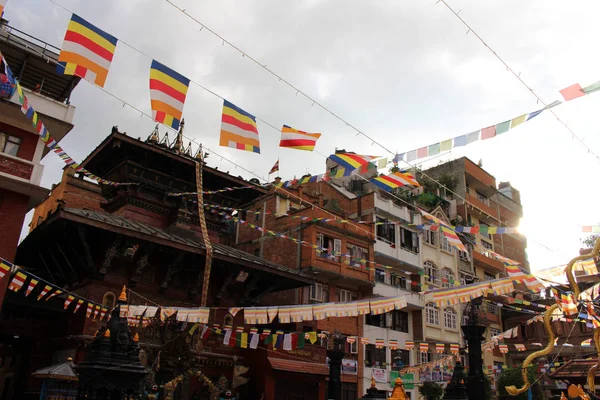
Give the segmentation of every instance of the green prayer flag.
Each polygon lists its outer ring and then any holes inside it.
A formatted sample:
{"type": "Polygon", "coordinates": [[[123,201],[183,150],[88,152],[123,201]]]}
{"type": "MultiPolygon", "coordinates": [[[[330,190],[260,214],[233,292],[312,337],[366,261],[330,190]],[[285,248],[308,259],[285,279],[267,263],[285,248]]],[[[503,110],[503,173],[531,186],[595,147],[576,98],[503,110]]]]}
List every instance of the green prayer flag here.
{"type": "Polygon", "coordinates": [[[301,331],[298,335],[297,349],[303,349],[305,344],[305,334],[302,332],[301,331]]]}

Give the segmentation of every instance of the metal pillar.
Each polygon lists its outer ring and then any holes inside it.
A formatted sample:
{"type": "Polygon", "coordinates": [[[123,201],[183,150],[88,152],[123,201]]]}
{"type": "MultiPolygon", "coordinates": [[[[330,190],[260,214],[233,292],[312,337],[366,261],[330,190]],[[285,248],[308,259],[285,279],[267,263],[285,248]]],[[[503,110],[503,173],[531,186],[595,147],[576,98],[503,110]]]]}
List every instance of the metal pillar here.
{"type": "Polygon", "coordinates": [[[328,400],[342,400],[342,389],[341,374],[342,360],[345,354],[345,348],[346,338],[337,332],[334,332],[329,338],[328,349],[327,353],[329,360],[330,373],[328,387],[328,400]]]}

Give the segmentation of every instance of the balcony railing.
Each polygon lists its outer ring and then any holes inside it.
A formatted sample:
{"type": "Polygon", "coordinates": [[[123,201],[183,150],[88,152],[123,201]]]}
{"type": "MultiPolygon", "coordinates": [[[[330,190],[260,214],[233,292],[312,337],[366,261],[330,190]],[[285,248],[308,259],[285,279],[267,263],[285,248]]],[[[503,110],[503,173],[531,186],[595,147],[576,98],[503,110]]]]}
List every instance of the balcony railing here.
{"type": "Polygon", "coordinates": [[[489,199],[476,191],[469,187],[468,186],[467,191],[468,193],[475,197],[486,205],[489,206],[491,206],[490,201],[489,199]]]}

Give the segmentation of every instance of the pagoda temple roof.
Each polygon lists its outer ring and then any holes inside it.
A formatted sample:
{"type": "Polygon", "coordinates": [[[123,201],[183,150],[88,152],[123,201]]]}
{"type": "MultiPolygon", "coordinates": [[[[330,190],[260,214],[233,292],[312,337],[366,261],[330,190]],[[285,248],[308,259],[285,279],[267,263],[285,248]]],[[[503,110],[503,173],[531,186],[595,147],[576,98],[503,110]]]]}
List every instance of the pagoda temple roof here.
{"type": "MultiPolygon", "coordinates": [[[[184,238],[172,233],[168,233],[161,229],[126,218],[122,216],[107,213],[76,208],[60,208],[41,225],[47,226],[58,220],[66,220],[133,237],[138,239],[192,253],[205,254],[206,250],[204,243],[190,238],[184,238]]],[[[291,269],[237,249],[216,242],[211,244],[213,249],[213,258],[229,263],[241,265],[290,279],[290,287],[296,287],[311,284],[314,280],[311,276],[300,271],[291,269]]],[[[25,239],[19,248],[27,252],[26,248],[30,247],[35,248],[35,240],[44,240],[42,234],[45,229],[35,229],[25,239]]]]}
{"type": "MultiPolygon", "coordinates": [[[[195,179],[195,165],[199,160],[186,152],[181,152],[176,150],[168,144],[154,142],[128,136],[126,132],[121,132],[114,126],[112,132],[82,161],[81,165],[95,174],[104,178],[121,182],[122,181],[146,183],[133,176],[119,176],[117,171],[119,165],[129,162],[141,168],[150,169],[169,176],[181,185],[173,185],[173,189],[182,185],[191,191],[196,188],[195,179]]],[[[268,193],[268,189],[256,183],[246,180],[240,176],[236,176],[209,166],[203,161],[203,190],[215,190],[230,187],[253,186],[248,188],[236,191],[240,203],[246,203],[261,195],[268,193]]]]}
{"type": "Polygon", "coordinates": [[[32,374],[33,377],[45,379],[65,380],[72,381],[78,381],[78,377],[74,369],[74,364],[72,360],[68,360],[68,361],[40,369],[36,371],[32,374]]]}
{"type": "MultiPolygon", "coordinates": [[[[588,372],[592,366],[596,365],[598,359],[571,359],[557,369],[549,375],[551,379],[571,381],[575,380],[586,380],[588,372]]],[[[596,373],[596,382],[600,376],[600,369],[596,373]]]]}

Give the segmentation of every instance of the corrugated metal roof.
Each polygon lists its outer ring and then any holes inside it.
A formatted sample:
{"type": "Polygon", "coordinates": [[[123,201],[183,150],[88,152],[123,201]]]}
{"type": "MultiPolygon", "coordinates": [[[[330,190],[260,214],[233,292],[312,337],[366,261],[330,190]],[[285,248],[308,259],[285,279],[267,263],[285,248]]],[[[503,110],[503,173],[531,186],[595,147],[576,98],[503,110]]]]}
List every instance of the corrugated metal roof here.
{"type": "MultiPolygon", "coordinates": [[[[182,237],[142,223],[125,218],[123,216],[83,209],[69,208],[64,208],[63,211],[69,214],[104,223],[117,227],[139,232],[148,235],[189,246],[202,249],[206,248],[202,242],[187,238],[182,237]]],[[[303,278],[313,280],[310,276],[297,270],[293,270],[237,249],[218,243],[212,243],[213,251],[216,254],[235,258],[249,262],[261,265],[303,278]]]]}
{"type": "Polygon", "coordinates": [[[308,374],[325,375],[325,376],[329,375],[329,369],[327,365],[307,362],[305,362],[268,357],[268,360],[272,368],[276,370],[298,373],[308,374]]]}

